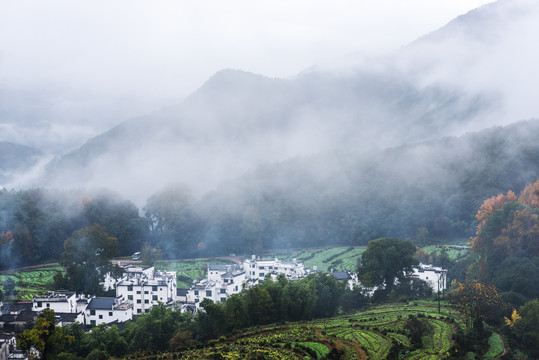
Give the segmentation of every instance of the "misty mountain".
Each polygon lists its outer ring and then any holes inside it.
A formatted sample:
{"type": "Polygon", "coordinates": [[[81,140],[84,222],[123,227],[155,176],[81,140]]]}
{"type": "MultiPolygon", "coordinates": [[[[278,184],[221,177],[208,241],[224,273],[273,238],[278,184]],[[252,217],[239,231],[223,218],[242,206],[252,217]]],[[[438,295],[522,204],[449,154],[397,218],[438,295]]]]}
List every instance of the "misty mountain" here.
{"type": "Polygon", "coordinates": [[[38,163],[38,161],[42,158],[43,154],[40,150],[30,147],[10,142],[0,141],[0,183],[5,183],[11,181],[15,173],[23,173],[31,168],[38,163]]]}
{"type": "MultiPolygon", "coordinates": [[[[273,79],[237,70],[223,70],[214,75],[198,91],[179,103],[151,114],[132,119],[86,142],[82,147],[59,158],[49,166],[46,181],[50,185],[99,187],[106,186],[121,191],[123,195],[141,202],[154,190],[175,182],[184,182],[199,196],[227,179],[232,179],[264,163],[331,151],[363,151],[397,146],[405,143],[454,135],[537,115],[537,105],[527,88],[515,90],[513,81],[504,74],[516,74],[517,70],[508,67],[520,46],[524,52],[530,45],[524,41],[514,42],[515,38],[528,39],[531,30],[518,24],[530,24],[538,9],[530,1],[502,1],[482,7],[456,19],[443,28],[420,39],[393,56],[365,61],[352,68],[336,70],[317,69],[306,71],[291,79],[273,79]],[[504,29],[491,34],[490,29],[504,29]]],[[[522,71],[532,68],[518,59],[522,71]]]]}
{"type": "MultiPolygon", "coordinates": [[[[475,233],[475,215],[483,201],[489,197],[512,190],[518,193],[528,184],[539,178],[539,120],[519,122],[505,127],[496,127],[458,137],[449,137],[365,153],[331,153],[297,158],[282,162],[264,165],[236,180],[225,183],[193,205],[192,210],[200,220],[199,230],[191,234],[191,244],[183,243],[177,247],[178,255],[196,250],[197,244],[203,244],[214,253],[240,252],[274,248],[317,246],[339,244],[364,245],[370,240],[381,237],[397,237],[414,239],[423,227],[431,243],[435,238],[465,240],[475,233]]],[[[176,241],[185,241],[189,234],[177,234],[176,241]]],[[[170,243],[160,245],[171,247],[170,243]]]]}

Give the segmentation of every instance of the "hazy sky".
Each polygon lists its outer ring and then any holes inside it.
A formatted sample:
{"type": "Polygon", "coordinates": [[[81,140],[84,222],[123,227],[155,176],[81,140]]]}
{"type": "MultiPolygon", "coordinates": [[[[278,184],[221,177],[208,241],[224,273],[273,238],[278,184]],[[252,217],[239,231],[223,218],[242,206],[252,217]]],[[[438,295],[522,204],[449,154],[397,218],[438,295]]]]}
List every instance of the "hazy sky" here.
{"type": "Polygon", "coordinates": [[[121,1],[25,0],[0,0],[0,82],[16,87],[57,86],[64,92],[98,93],[102,96],[144,96],[148,98],[178,98],[189,94],[211,75],[222,68],[235,68],[275,77],[292,76],[312,65],[330,63],[352,53],[375,55],[393,51],[426,33],[437,29],[455,17],[492,0],[286,0],[257,1],[247,0],[158,0],[148,1],[126,0],[121,1]]]}

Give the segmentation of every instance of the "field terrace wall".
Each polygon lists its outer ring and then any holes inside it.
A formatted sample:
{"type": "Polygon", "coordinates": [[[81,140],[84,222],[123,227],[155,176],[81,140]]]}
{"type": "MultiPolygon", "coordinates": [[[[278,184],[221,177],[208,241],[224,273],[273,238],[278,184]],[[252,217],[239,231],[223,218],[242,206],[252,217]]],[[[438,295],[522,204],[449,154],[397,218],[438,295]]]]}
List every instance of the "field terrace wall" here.
{"type": "Polygon", "coordinates": [[[116,285],[116,297],[120,297],[133,304],[133,312],[135,315],[145,313],[160,302],[170,305],[174,304],[176,300],[177,288],[176,272],[168,271],[155,271],[154,267],[149,267],[131,266],[125,268],[124,276],[116,285]]]}

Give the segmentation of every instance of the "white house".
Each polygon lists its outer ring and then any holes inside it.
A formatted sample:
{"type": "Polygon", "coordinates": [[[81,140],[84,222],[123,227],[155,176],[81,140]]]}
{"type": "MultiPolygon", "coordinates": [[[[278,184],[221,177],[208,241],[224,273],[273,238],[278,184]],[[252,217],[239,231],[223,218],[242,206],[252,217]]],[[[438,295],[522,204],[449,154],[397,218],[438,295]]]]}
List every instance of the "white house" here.
{"type": "Polygon", "coordinates": [[[356,286],[360,285],[358,278],[357,273],[354,273],[347,270],[343,271],[335,271],[330,274],[336,279],[339,280],[346,280],[347,284],[347,286],[351,291],[356,286]]]}
{"type": "Polygon", "coordinates": [[[196,283],[187,291],[186,298],[187,303],[195,304],[196,308],[199,308],[199,304],[205,297],[215,302],[224,302],[229,295],[240,293],[246,280],[246,272],[242,269],[240,265],[234,264],[212,264],[208,266],[208,277],[196,283]]]}
{"type": "Polygon", "coordinates": [[[0,334],[0,360],[7,360],[9,356],[13,351],[16,346],[16,341],[15,334],[13,333],[9,333],[3,334],[4,333],[0,334]]]}
{"type": "Polygon", "coordinates": [[[40,297],[34,297],[32,304],[32,311],[39,312],[47,308],[53,309],[56,313],[78,313],[77,299],[78,300],[75,292],[51,291],[44,296],[40,297]]]}
{"type": "Polygon", "coordinates": [[[446,278],[447,270],[440,267],[436,267],[432,265],[424,264],[419,264],[418,268],[414,268],[414,272],[412,273],[411,278],[415,278],[420,279],[425,281],[429,284],[432,289],[434,293],[441,291],[447,288],[446,278]]]}
{"type": "Polygon", "coordinates": [[[208,271],[207,278],[201,280],[195,283],[187,292],[185,300],[181,304],[183,310],[190,306],[198,310],[200,302],[206,298],[216,302],[224,302],[226,298],[243,290],[244,286],[254,286],[260,281],[264,279],[269,273],[274,281],[280,274],[285,275],[287,279],[292,280],[298,279],[306,275],[308,271],[302,263],[298,263],[295,259],[292,263],[282,263],[279,259],[262,260],[253,255],[250,259],[246,259],[240,264],[219,264],[208,265],[208,271]]]}
{"type": "Polygon", "coordinates": [[[133,313],[133,304],[125,301],[121,298],[103,297],[95,297],[90,299],[89,303],[84,312],[84,322],[86,325],[95,326],[105,323],[111,323],[116,321],[120,322],[124,322],[132,319],[133,313]]]}
{"type": "Polygon", "coordinates": [[[173,303],[176,299],[177,293],[176,276],[176,272],[159,271],[155,271],[154,267],[131,266],[126,268],[124,276],[116,285],[116,297],[122,297],[133,304],[133,314],[141,314],[147,312],[154,306],[161,302],[168,304],[173,303]]]}
{"type": "Polygon", "coordinates": [[[277,259],[278,258],[267,260],[262,260],[254,255],[249,259],[245,259],[243,263],[243,267],[246,272],[248,279],[252,282],[256,283],[256,282],[264,279],[267,274],[271,274],[274,279],[279,275],[284,274],[288,280],[295,280],[304,277],[308,272],[303,263],[298,262],[294,258],[292,263],[284,263],[277,259]]]}

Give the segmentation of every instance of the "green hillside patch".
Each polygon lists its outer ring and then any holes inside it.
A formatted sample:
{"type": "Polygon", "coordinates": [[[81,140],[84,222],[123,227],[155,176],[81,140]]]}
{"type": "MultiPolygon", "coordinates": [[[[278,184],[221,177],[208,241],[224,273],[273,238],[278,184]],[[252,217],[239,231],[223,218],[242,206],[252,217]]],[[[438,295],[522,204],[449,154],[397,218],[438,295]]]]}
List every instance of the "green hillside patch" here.
{"type": "Polygon", "coordinates": [[[284,261],[290,261],[294,258],[304,263],[306,267],[310,268],[312,270],[315,265],[319,271],[328,272],[332,269],[336,271],[342,271],[346,270],[355,271],[358,265],[358,260],[366,248],[364,247],[337,247],[335,248],[328,248],[312,250],[312,249],[285,255],[278,258],[284,261]]]}
{"type": "MultiPolygon", "coordinates": [[[[63,272],[63,268],[60,266],[45,266],[45,267],[22,271],[6,272],[0,275],[0,285],[4,283],[10,277],[16,284],[14,295],[14,300],[21,301],[27,301],[32,300],[34,296],[40,296],[45,294],[53,288],[54,279],[54,275],[63,272]]],[[[3,291],[6,290],[2,288],[3,291]]]]}
{"type": "Polygon", "coordinates": [[[489,348],[487,352],[483,357],[483,359],[493,359],[497,356],[503,353],[503,344],[501,339],[499,335],[495,333],[493,333],[489,338],[488,342],[489,346],[489,348]]]}
{"type": "Polygon", "coordinates": [[[468,247],[459,246],[455,245],[430,245],[422,248],[423,250],[430,255],[432,254],[436,254],[436,256],[440,256],[442,253],[446,253],[452,261],[458,261],[463,258],[467,256],[471,253],[471,249],[468,247]]]}
{"type": "MultiPolygon", "coordinates": [[[[331,318],[269,326],[261,328],[254,328],[227,338],[223,338],[158,355],[158,359],[322,359],[327,358],[352,359],[383,359],[394,355],[399,351],[402,359],[443,359],[452,345],[452,335],[456,332],[455,319],[459,318],[451,307],[442,307],[444,314],[438,314],[437,307],[427,303],[422,304],[412,303],[404,304],[400,303],[377,306],[361,312],[331,318]],[[424,325],[424,329],[421,346],[415,349],[410,342],[410,333],[406,326],[410,316],[417,317],[424,325]]],[[[129,355],[129,358],[149,358],[150,354],[129,355]]]]}
{"type": "Polygon", "coordinates": [[[161,261],[155,264],[155,270],[177,271],[177,284],[178,288],[190,288],[194,280],[200,280],[207,277],[207,264],[233,264],[233,260],[219,259],[192,259],[168,261],[161,261]]]}

